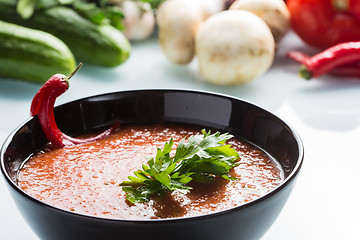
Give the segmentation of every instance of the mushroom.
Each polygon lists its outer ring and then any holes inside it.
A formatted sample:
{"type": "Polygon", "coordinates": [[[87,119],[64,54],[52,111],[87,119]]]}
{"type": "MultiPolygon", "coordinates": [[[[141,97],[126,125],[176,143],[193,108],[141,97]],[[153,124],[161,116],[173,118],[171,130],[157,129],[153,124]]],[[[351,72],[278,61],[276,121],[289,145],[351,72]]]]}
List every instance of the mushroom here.
{"type": "Polygon", "coordinates": [[[270,28],[273,35],[276,43],[278,43],[288,31],[290,27],[290,13],[284,1],[282,0],[236,0],[230,7],[229,9],[234,10],[246,10],[251,12],[255,14],[264,20],[270,28]]]}
{"type": "Polygon", "coordinates": [[[197,1],[193,2],[189,0],[168,0],[161,5],[158,9],[156,18],[159,30],[159,43],[166,57],[171,61],[177,64],[186,64],[192,61],[195,53],[194,50],[194,40],[200,24],[205,19],[205,15],[200,4],[197,1]]]}
{"type": "Polygon", "coordinates": [[[152,9],[149,3],[138,1],[126,0],[119,2],[122,8],[124,13],[124,26],[125,28],[124,33],[126,37],[130,40],[142,40],[148,38],[152,33],[154,29],[155,25],[155,17],[152,9]]]}
{"type": "Polygon", "coordinates": [[[228,10],[216,14],[210,17],[203,23],[198,32],[195,40],[197,58],[198,58],[201,75],[208,81],[220,85],[229,85],[242,84],[262,75],[270,68],[274,58],[275,44],[274,39],[270,30],[266,23],[258,16],[250,12],[243,10],[228,10]]]}
{"type": "Polygon", "coordinates": [[[226,6],[224,0],[192,0],[193,2],[197,2],[196,1],[200,4],[202,8],[205,13],[205,16],[206,18],[217,13],[221,11],[224,11],[226,6]]]}

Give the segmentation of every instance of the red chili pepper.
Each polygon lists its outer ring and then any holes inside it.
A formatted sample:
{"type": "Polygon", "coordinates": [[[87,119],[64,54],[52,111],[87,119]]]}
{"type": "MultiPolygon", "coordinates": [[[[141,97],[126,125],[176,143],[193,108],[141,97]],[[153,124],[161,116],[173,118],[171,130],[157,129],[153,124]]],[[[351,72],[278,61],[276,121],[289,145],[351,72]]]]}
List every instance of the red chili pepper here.
{"type": "Polygon", "coordinates": [[[360,62],[354,62],[356,63],[351,63],[342,65],[331,70],[331,74],[333,75],[347,77],[356,77],[360,78],[360,62]]]}
{"type": "Polygon", "coordinates": [[[302,78],[309,79],[313,77],[317,77],[325,73],[331,73],[335,75],[360,77],[360,42],[348,42],[346,43],[341,43],[327,49],[322,52],[311,57],[299,52],[293,51],[288,53],[287,57],[291,58],[298,62],[302,63],[299,73],[302,78]]]}
{"type": "MultiPolygon", "coordinates": [[[[360,77],[360,62],[353,62],[355,63],[350,63],[341,65],[331,69],[329,73],[333,75],[345,77],[360,77]]],[[[296,61],[303,64],[311,57],[301,52],[297,51],[291,51],[287,53],[286,57],[287,57],[296,61]]]]}
{"type": "Polygon", "coordinates": [[[68,145],[87,143],[95,141],[103,138],[108,136],[114,132],[118,129],[119,123],[117,122],[109,129],[100,134],[93,137],[81,139],[74,138],[67,135],[61,132],[56,123],[53,110],[56,98],[68,90],[69,86],[69,80],[80,68],[83,65],[80,63],[76,69],[67,77],[61,74],[56,74],[51,77],[40,89],[34,97],[31,104],[30,112],[32,116],[38,115],[38,118],[42,129],[48,140],[53,144],[57,146],[62,147],[68,145]]]}
{"type": "Polygon", "coordinates": [[[299,63],[303,64],[311,57],[307,55],[302,52],[298,51],[291,51],[287,53],[286,56],[287,57],[294,60],[299,63]]]}

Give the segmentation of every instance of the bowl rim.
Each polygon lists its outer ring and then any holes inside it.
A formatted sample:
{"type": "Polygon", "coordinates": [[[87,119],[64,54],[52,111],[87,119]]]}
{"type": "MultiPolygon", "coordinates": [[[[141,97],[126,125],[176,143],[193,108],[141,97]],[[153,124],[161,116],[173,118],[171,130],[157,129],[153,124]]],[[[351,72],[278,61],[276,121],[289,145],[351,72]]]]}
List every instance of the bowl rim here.
{"type": "Polygon", "coordinates": [[[55,106],[55,108],[61,107],[65,105],[78,103],[93,98],[99,98],[110,95],[125,94],[140,92],[142,93],[149,92],[172,92],[202,94],[238,101],[251,105],[265,112],[286,126],[291,133],[297,144],[299,153],[298,155],[296,164],[293,169],[280,185],[259,197],[246,203],[227,209],[210,213],[193,216],[153,219],[122,219],[101,217],[79,213],[56,207],[50,204],[44,202],[30,195],[23,190],[14,182],[5,169],[4,154],[7,147],[11,142],[15,134],[25,125],[34,119],[34,117],[30,117],[13,130],[9,134],[1,146],[0,153],[0,166],[2,174],[8,184],[16,191],[26,198],[33,202],[56,211],[66,214],[74,215],[78,217],[100,221],[121,223],[146,223],[148,224],[161,222],[169,223],[183,221],[193,221],[203,219],[212,218],[217,216],[224,215],[250,207],[269,198],[294,181],[300,170],[304,159],[304,145],[299,135],[295,129],[281,118],[270,111],[262,107],[247,100],[226,94],[202,90],[182,89],[164,89],[159,88],[155,89],[138,89],[110,92],[87,96],[67,102],[55,106]]]}

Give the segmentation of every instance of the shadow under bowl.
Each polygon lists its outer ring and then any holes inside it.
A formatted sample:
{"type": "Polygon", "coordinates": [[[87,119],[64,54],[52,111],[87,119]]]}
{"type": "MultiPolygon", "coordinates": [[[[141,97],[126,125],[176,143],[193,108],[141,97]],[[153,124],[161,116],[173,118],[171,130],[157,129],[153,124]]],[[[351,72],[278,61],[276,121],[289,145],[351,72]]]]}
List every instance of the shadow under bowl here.
{"type": "Polygon", "coordinates": [[[16,181],[17,173],[23,162],[32,154],[43,147],[48,142],[39,125],[37,117],[33,117],[12,132],[3,145],[1,152],[1,169],[12,197],[24,218],[38,236],[42,239],[136,239],[205,239],[210,240],[259,239],[267,230],[278,216],[292,189],[297,175],[301,167],[304,155],[302,142],[295,131],[275,115],[251,103],[232,97],[213,93],[183,90],[135,90],[112,93],[89,97],[64,104],[55,108],[55,118],[60,129],[68,135],[76,135],[94,131],[108,127],[114,121],[118,120],[122,123],[182,123],[199,125],[205,128],[211,128],[229,132],[239,138],[246,140],[263,149],[275,158],[281,165],[285,173],[285,180],[281,185],[263,196],[246,204],[223,211],[195,217],[188,217],[168,219],[140,220],[116,220],[83,215],[53,207],[30,196],[17,186],[16,181]]]}

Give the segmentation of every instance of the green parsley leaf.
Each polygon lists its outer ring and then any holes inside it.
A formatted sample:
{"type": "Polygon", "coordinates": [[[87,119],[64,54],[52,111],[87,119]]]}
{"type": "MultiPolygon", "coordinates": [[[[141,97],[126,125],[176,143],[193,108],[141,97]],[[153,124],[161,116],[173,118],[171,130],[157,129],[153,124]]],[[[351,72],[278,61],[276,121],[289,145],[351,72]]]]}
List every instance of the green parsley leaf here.
{"type": "Polygon", "coordinates": [[[228,180],[236,180],[236,178],[229,176],[230,169],[236,165],[240,155],[229,145],[225,145],[226,141],[234,137],[227,133],[221,134],[217,132],[213,134],[209,131],[202,130],[203,135],[192,135],[186,140],[185,138],[180,141],[178,145],[174,156],[170,156],[174,144],[172,138],[165,144],[163,149],[158,148],[155,158],[149,158],[146,165],[144,164],[141,169],[134,172],[134,176],[128,176],[129,181],[124,181],[120,184],[125,192],[127,200],[132,203],[143,202],[149,201],[153,194],[164,195],[166,191],[178,191],[185,194],[193,188],[187,185],[190,181],[206,182],[211,182],[215,176],[220,176],[228,180]]]}

